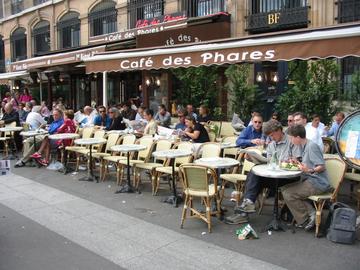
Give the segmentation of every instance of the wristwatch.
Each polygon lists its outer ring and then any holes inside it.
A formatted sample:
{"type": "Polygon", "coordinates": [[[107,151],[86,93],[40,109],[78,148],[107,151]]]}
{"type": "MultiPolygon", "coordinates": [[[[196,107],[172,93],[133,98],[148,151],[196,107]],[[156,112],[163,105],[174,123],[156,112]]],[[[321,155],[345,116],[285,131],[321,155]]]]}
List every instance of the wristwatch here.
{"type": "Polygon", "coordinates": [[[313,169],[309,169],[309,174],[314,174],[315,172],[315,170],[313,169]]]}

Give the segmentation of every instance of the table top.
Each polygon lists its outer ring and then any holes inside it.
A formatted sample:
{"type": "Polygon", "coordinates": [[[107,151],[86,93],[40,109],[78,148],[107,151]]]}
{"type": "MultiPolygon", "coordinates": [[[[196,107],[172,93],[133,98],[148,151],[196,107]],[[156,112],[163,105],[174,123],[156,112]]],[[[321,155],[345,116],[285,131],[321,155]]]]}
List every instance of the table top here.
{"type": "Polygon", "coordinates": [[[8,132],[19,131],[23,130],[23,127],[2,127],[1,129],[0,127],[0,132],[8,132]]]}
{"type": "Polygon", "coordinates": [[[302,171],[291,171],[280,169],[274,169],[270,168],[267,164],[260,164],[262,165],[257,165],[252,168],[252,172],[256,175],[264,177],[273,178],[291,178],[300,176],[302,173],[302,171]]]}
{"type": "Polygon", "coordinates": [[[184,157],[192,155],[193,153],[192,151],[179,149],[168,149],[170,150],[156,151],[151,154],[156,158],[171,158],[184,157]]]}
{"type": "Polygon", "coordinates": [[[80,137],[79,134],[75,133],[58,133],[60,134],[55,134],[49,135],[49,139],[57,140],[68,139],[74,139],[80,137]]]}
{"type": "Polygon", "coordinates": [[[83,145],[89,145],[102,144],[107,142],[107,140],[103,138],[88,138],[84,139],[77,139],[73,142],[76,144],[83,145]]]}
{"type": "Polygon", "coordinates": [[[48,133],[48,131],[44,130],[40,129],[42,130],[37,130],[23,131],[19,134],[26,137],[31,137],[40,135],[44,135],[48,133]]]}
{"type": "Polygon", "coordinates": [[[239,161],[235,159],[231,158],[213,157],[209,158],[201,158],[197,160],[195,160],[194,164],[203,165],[212,168],[216,169],[223,168],[228,168],[233,167],[239,165],[239,161]]]}
{"type": "Polygon", "coordinates": [[[222,142],[224,143],[220,143],[221,149],[233,148],[237,148],[236,144],[234,143],[226,142],[222,142]]]}
{"type": "Polygon", "coordinates": [[[111,150],[117,152],[135,152],[143,150],[147,148],[145,145],[136,144],[133,144],[129,145],[116,145],[111,147],[111,150]]]}

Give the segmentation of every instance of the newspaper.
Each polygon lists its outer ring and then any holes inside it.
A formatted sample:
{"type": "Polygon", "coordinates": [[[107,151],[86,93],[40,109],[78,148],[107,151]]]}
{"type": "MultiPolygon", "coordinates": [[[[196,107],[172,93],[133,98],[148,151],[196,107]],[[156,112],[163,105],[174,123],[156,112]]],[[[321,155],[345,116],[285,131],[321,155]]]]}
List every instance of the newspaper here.
{"type": "Polygon", "coordinates": [[[260,164],[266,164],[268,162],[267,158],[258,153],[252,149],[242,149],[241,148],[240,153],[246,153],[246,159],[252,162],[257,165],[260,164]]]}

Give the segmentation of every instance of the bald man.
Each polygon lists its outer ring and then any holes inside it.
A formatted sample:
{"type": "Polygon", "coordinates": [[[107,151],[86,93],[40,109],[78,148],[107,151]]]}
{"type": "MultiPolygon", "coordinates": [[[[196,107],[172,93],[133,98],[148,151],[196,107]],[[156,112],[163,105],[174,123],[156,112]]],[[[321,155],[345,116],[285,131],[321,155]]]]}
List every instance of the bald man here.
{"type": "Polygon", "coordinates": [[[2,119],[0,121],[0,125],[11,124],[9,123],[16,122],[16,126],[20,126],[20,121],[18,112],[14,110],[13,106],[11,103],[7,103],[4,108],[5,112],[3,115],[2,119]]]}

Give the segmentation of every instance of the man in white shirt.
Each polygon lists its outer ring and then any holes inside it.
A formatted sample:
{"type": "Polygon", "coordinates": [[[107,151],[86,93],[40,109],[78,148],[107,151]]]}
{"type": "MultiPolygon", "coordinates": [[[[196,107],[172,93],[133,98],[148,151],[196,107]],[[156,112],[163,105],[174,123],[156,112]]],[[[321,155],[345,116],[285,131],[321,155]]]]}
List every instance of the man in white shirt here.
{"type": "MultiPolygon", "coordinates": [[[[26,119],[26,124],[28,124],[30,130],[35,130],[40,128],[46,125],[46,121],[43,118],[40,113],[41,111],[41,106],[34,106],[31,111],[28,115],[26,119]]],[[[32,137],[28,137],[30,138],[25,138],[23,142],[23,157],[15,164],[15,168],[22,167],[29,161],[31,155],[35,152],[34,145],[34,138],[32,137]]],[[[41,144],[39,143],[44,139],[44,135],[39,135],[35,137],[36,141],[37,144],[41,144]]]]}
{"type": "Polygon", "coordinates": [[[307,117],[301,112],[297,112],[293,114],[294,118],[294,123],[297,125],[302,125],[305,127],[306,133],[306,139],[308,139],[319,145],[319,146],[322,152],[324,148],[324,147],[322,139],[321,128],[318,128],[320,124],[320,119],[319,117],[315,119],[314,123],[307,123],[307,117]]]}

